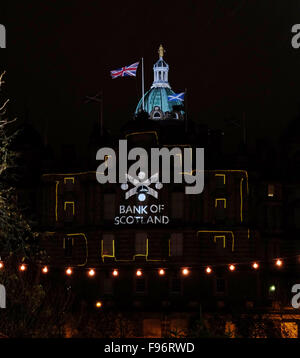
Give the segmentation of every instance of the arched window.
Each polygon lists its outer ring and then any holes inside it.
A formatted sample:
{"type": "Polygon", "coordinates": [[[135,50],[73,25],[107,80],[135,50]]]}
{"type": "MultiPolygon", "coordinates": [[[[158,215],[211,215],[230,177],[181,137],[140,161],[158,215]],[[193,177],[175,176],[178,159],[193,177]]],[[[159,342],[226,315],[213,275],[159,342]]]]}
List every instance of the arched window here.
{"type": "Polygon", "coordinates": [[[161,117],[161,113],[160,112],[156,112],[153,114],[153,118],[158,119],[162,118],[161,117]]]}

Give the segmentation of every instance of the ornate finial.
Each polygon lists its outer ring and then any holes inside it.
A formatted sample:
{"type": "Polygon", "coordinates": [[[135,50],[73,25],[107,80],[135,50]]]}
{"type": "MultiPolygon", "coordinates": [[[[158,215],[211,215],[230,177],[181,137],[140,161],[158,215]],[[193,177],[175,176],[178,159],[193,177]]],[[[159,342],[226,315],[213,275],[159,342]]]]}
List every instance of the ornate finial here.
{"type": "Polygon", "coordinates": [[[163,44],[161,44],[158,51],[159,56],[161,59],[164,55],[165,50],[164,49],[162,45],[163,44]]]}

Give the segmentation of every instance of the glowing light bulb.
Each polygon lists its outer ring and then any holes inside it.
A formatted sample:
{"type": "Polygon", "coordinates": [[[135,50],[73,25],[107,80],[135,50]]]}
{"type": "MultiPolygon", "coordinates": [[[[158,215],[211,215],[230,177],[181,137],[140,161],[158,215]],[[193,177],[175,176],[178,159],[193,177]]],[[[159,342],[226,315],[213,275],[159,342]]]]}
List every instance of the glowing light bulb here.
{"type": "Polygon", "coordinates": [[[189,275],[189,270],[187,268],[183,268],[185,269],[182,269],[182,274],[185,276],[189,275]]]}
{"type": "Polygon", "coordinates": [[[234,271],[235,269],[235,267],[232,263],[229,267],[230,272],[231,271],[234,271]]]}
{"type": "Polygon", "coordinates": [[[142,277],[142,272],[139,268],[136,272],[136,276],[140,277],[141,275],[142,277]]]}
{"type": "Polygon", "coordinates": [[[43,274],[47,274],[48,272],[49,271],[47,266],[45,266],[42,268],[42,272],[43,274]]]}
{"type": "Polygon", "coordinates": [[[102,302],[101,301],[97,301],[95,305],[97,308],[101,308],[102,306],[102,302]]]}
{"type": "Polygon", "coordinates": [[[26,270],[26,266],[23,264],[19,266],[19,270],[21,271],[25,271],[26,270]]]}
{"type": "Polygon", "coordinates": [[[270,293],[271,292],[274,292],[276,290],[276,286],[275,285],[271,285],[269,288],[270,293]]]}
{"type": "Polygon", "coordinates": [[[67,268],[65,272],[66,272],[66,274],[70,276],[70,274],[71,276],[73,272],[71,268],[69,268],[71,267],[67,268]]]}
{"type": "Polygon", "coordinates": [[[90,269],[88,272],[88,274],[91,278],[92,277],[95,275],[95,270],[94,269],[90,269]]]}
{"type": "Polygon", "coordinates": [[[112,273],[113,276],[116,277],[120,274],[119,273],[117,269],[114,269],[112,273]]]}
{"type": "Polygon", "coordinates": [[[256,262],[255,261],[252,265],[252,266],[254,269],[258,269],[259,268],[259,264],[256,262]]]}
{"type": "Polygon", "coordinates": [[[159,272],[160,277],[161,276],[165,275],[165,270],[163,269],[159,269],[158,274],[159,272]]]}
{"type": "Polygon", "coordinates": [[[4,267],[3,261],[2,263],[0,260],[0,269],[3,269],[4,267]]]}
{"type": "Polygon", "coordinates": [[[205,271],[206,271],[207,274],[210,274],[212,271],[212,269],[208,266],[205,271]]]}
{"type": "Polygon", "coordinates": [[[276,262],[276,266],[280,267],[284,264],[283,263],[281,259],[277,259],[276,262]]]}

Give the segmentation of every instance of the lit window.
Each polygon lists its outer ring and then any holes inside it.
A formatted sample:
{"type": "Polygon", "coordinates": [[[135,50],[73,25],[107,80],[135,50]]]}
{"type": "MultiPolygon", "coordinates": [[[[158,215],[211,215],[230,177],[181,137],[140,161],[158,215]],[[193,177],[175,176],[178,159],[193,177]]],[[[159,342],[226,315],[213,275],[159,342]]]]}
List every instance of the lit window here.
{"type": "Polygon", "coordinates": [[[114,235],[112,234],[103,234],[102,239],[102,254],[103,258],[104,256],[113,257],[114,255],[114,235]]]}
{"type": "Polygon", "coordinates": [[[64,184],[68,184],[69,183],[74,184],[75,182],[75,178],[73,177],[65,177],[64,180],[64,184]]]}
{"type": "Polygon", "coordinates": [[[214,242],[216,246],[216,253],[217,255],[221,255],[224,254],[224,250],[226,247],[226,236],[224,235],[218,235],[214,236],[214,242]]]}
{"type": "Polygon", "coordinates": [[[65,217],[65,221],[72,221],[74,217],[75,213],[75,203],[72,201],[65,201],[64,204],[65,217]]]}
{"type": "Polygon", "coordinates": [[[141,255],[145,256],[147,253],[147,234],[145,233],[137,233],[135,237],[135,255],[141,255]]]}
{"type": "Polygon", "coordinates": [[[73,177],[64,177],[64,188],[66,191],[70,191],[74,190],[75,178],[73,177]]]}
{"type": "Polygon", "coordinates": [[[216,188],[221,189],[219,188],[224,188],[224,187],[226,183],[226,175],[224,174],[215,174],[215,176],[216,188]]]}
{"type": "Polygon", "coordinates": [[[268,184],[268,197],[274,197],[275,189],[275,188],[274,184],[268,184]]]}
{"type": "Polygon", "coordinates": [[[183,234],[181,233],[172,233],[170,239],[170,256],[182,256],[183,252],[183,234]]]}
{"type": "Polygon", "coordinates": [[[222,208],[226,208],[227,203],[225,198],[216,198],[215,201],[215,207],[217,208],[221,207],[222,208]]]}
{"type": "Polygon", "coordinates": [[[216,198],[215,201],[215,217],[216,221],[221,222],[222,222],[225,220],[226,216],[226,212],[227,202],[225,198],[216,198]]]}

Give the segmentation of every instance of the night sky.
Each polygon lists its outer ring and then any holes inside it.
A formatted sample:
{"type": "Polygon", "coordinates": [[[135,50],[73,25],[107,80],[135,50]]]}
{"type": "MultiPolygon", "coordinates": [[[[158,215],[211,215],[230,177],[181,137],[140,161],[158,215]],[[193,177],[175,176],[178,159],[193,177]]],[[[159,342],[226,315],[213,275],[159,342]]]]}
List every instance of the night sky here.
{"type": "Polygon", "coordinates": [[[230,117],[241,119],[244,111],[246,116],[249,143],[253,144],[257,138],[267,137],[271,140],[278,137],[300,110],[300,51],[291,47],[291,27],[300,21],[300,2],[295,0],[247,0],[163,1],[154,0],[150,1],[70,1],[8,2],[6,10],[2,7],[0,22],[7,26],[7,49],[1,51],[0,60],[5,61],[1,53],[6,50],[9,89],[9,95],[12,101],[11,114],[23,118],[26,112],[28,119],[43,136],[47,133],[49,142],[58,150],[61,144],[77,143],[78,152],[85,150],[93,124],[98,118],[98,104],[84,104],[84,97],[104,90],[104,122],[113,132],[131,118],[141,94],[141,78],[139,69],[137,78],[111,79],[109,71],[136,62],[143,56],[145,64],[145,89],[150,88],[153,78],[152,66],[158,58],[157,50],[161,42],[166,49],[165,58],[170,67],[169,78],[172,89],[178,93],[187,88],[189,117],[212,128],[224,128],[226,142],[237,142],[240,138],[240,130],[226,127],[224,119],[230,117]]]}

